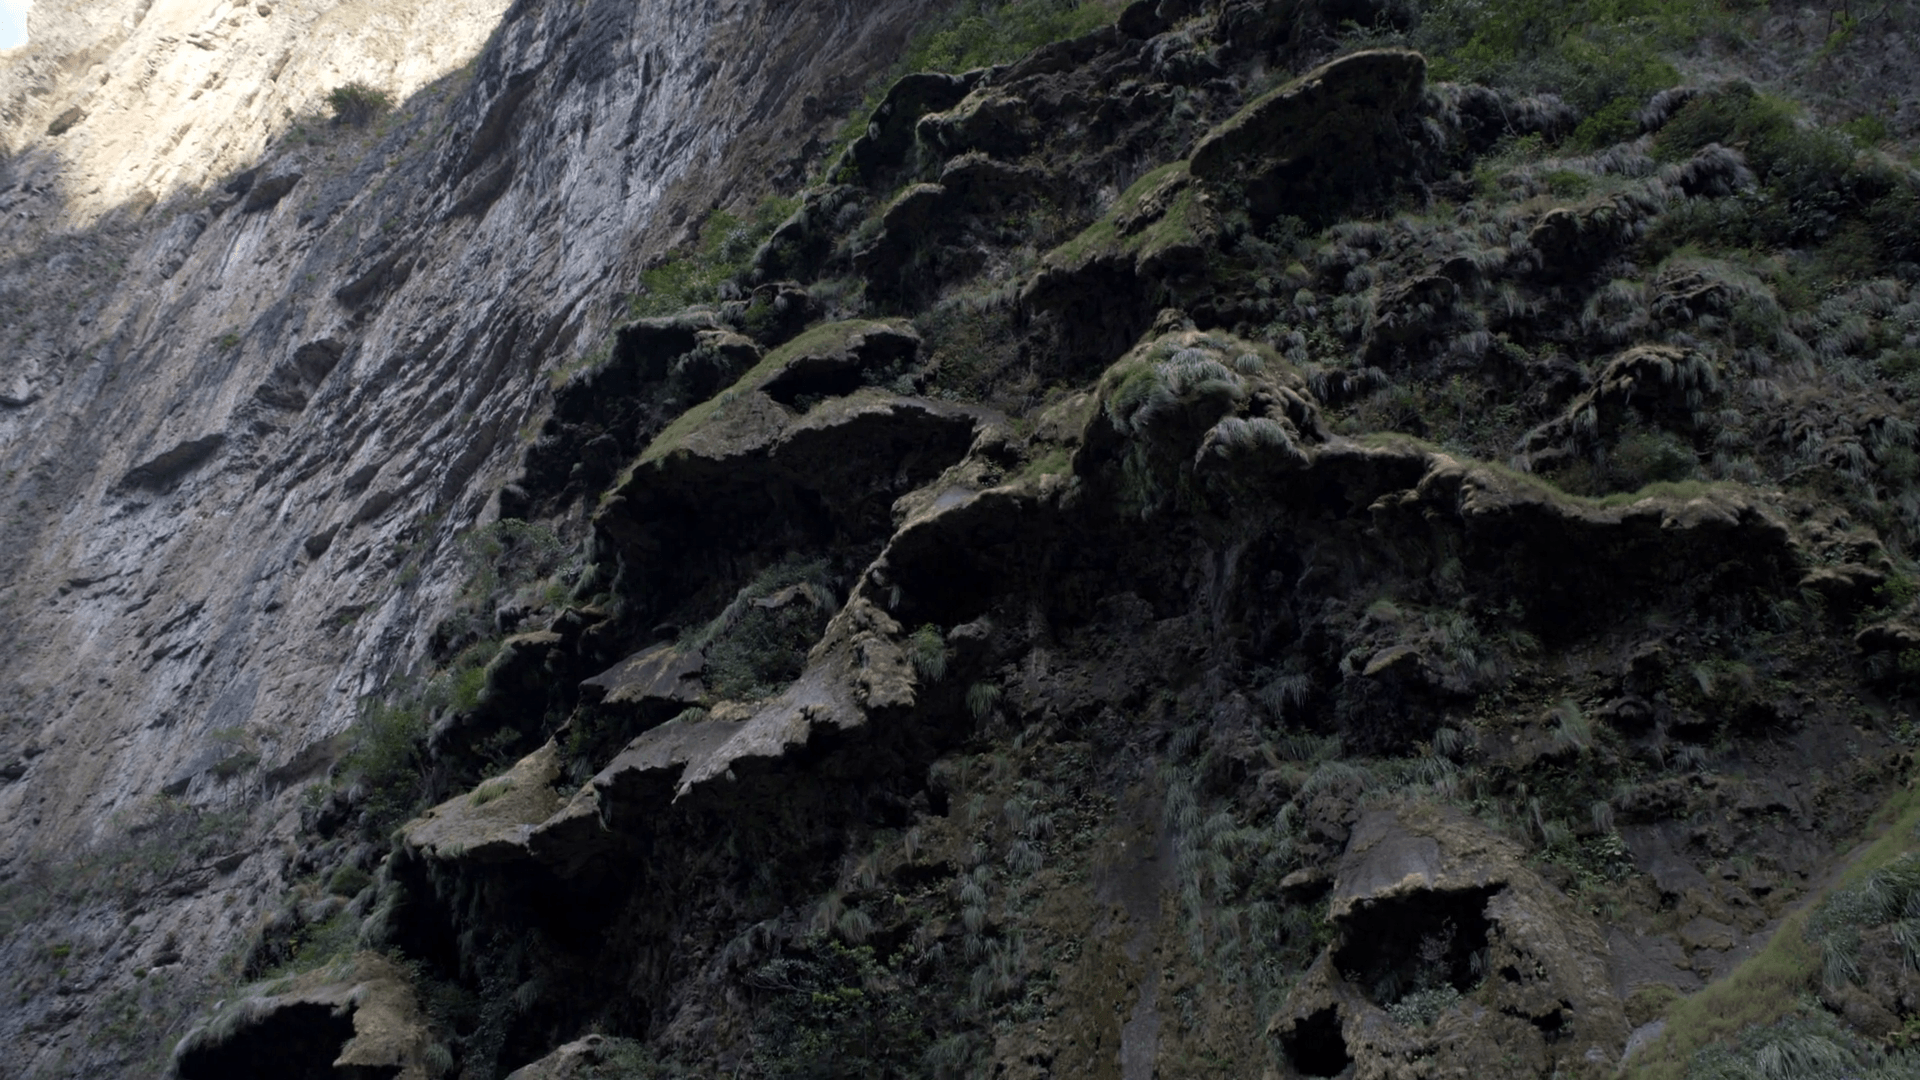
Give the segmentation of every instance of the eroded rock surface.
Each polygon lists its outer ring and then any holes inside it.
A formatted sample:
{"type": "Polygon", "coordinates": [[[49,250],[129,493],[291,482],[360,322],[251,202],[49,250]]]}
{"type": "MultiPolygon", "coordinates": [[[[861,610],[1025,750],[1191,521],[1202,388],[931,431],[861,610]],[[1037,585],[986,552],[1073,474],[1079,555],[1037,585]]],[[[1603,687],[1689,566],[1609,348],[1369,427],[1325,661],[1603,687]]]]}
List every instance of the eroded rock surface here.
{"type": "Polygon", "coordinates": [[[430,1036],[406,973],[378,954],[363,951],[331,968],[248,989],[245,996],[222,1009],[207,1024],[188,1034],[174,1051],[171,1070],[182,1080],[203,1080],[270,1073],[316,1078],[346,1075],[380,1075],[402,1080],[421,1080],[432,1075],[428,1052],[430,1036]]]}
{"type": "MultiPolygon", "coordinates": [[[[129,827],[180,802],[209,821],[252,821],[245,841],[211,830],[187,871],[166,887],[178,893],[135,925],[118,918],[120,894],[92,892],[52,907],[61,925],[112,920],[143,940],[179,935],[178,988],[155,994],[103,953],[77,996],[38,995],[0,1015],[0,1034],[28,1075],[110,1075],[122,1050],[95,1037],[111,994],[151,998],[152,1031],[177,1027],[218,960],[264,916],[300,861],[266,837],[294,828],[300,786],[324,777],[350,748],[334,738],[361,712],[360,699],[428,654],[432,629],[467,573],[458,537],[495,513],[494,493],[515,473],[547,407],[548,377],[596,350],[640,265],[699,222],[719,192],[750,205],[765,189],[736,178],[806,167],[805,144],[893,53],[918,11],[883,3],[841,20],[810,7],[531,4],[439,7],[278,0],[216,10],[172,4],[34,5],[32,42],[0,68],[1,292],[16,311],[0,372],[0,486],[13,510],[0,525],[7,585],[0,597],[7,782],[0,789],[0,856],[19,874],[65,852],[141,842],[129,827]],[[366,128],[330,122],[325,95],[355,79],[392,96],[395,110],[366,128]]],[[[46,978],[53,923],[31,923],[4,950],[46,978]]],[[[761,346],[723,335],[707,343],[726,364],[761,346]]],[[[581,658],[583,678],[631,649],[581,658]]],[[[545,741],[534,716],[516,755],[545,741]]],[[[616,446],[603,478],[628,459],[616,446]]]]}

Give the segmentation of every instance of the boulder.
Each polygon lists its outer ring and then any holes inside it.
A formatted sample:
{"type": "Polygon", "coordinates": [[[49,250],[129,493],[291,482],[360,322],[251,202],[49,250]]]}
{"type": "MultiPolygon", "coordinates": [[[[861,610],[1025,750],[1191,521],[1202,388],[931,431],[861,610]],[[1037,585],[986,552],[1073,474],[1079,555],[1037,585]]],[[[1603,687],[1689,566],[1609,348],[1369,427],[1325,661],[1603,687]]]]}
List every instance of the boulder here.
{"type": "Polygon", "coordinates": [[[923,116],[916,126],[916,138],[946,157],[974,151],[1001,158],[1017,157],[1031,147],[1036,137],[1026,100],[989,85],[976,90],[951,109],[923,116]]]}
{"type": "Polygon", "coordinates": [[[1050,313],[1062,322],[1076,351],[1108,358],[1123,351],[1148,329],[1153,312],[1163,299],[1178,294],[1203,273],[1206,253],[1217,240],[1221,228],[1212,196],[1197,186],[1183,161],[1149,172],[1115,200],[1108,213],[1076,237],[1049,252],[1022,292],[1022,303],[1035,310],[1050,313]]]}
{"type": "Polygon", "coordinates": [[[509,1073],[506,1080],[571,1080],[602,1076],[598,1067],[606,1063],[609,1055],[619,1044],[603,1036],[594,1034],[566,1043],[539,1059],[509,1073]]]}
{"type": "Polygon", "coordinates": [[[638,712],[680,711],[699,702],[705,692],[700,677],[705,668],[705,659],[700,650],[665,641],[627,658],[608,670],[581,683],[581,700],[586,703],[617,707],[638,712]]]}
{"type": "Polygon", "coordinates": [[[863,182],[871,182],[881,171],[901,164],[912,147],[917,124],[926,114],[950,109],[963,100],[986,73],[975,71],[960,75],[926,72],[907,75],[894,84],[870,118],[866,133],[851,144],[843,160],[863,182]]]}
{"type": "Polygon", "coordinates": [[[305,175],[305,162],[296,156],[288,156],[279,159],[262,168],[244,197],[241,209],[247,213],[270,208],[278,203],[305,175]]]}

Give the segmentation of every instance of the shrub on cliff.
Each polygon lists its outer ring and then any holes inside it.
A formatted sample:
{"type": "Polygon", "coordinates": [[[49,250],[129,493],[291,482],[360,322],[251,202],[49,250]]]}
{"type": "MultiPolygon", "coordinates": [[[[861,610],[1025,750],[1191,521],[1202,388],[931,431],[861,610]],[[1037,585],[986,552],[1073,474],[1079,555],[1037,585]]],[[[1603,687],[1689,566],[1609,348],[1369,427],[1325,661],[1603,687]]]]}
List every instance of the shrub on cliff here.
{"type": "Polygon", "coordinates": [[[1080,36],[1112,21],[1119,5],[1069,0],[971,0],[956,7],[945,23],[914,42],[903,65],[907,70],[959,72],[1011,61],[1044,44],[1080,36]]]}
{"type": "Polygon", "coordinates": [[[333,88],[328,94],[326,100],[333,113],[335,122],[362,127],[390,109],[393,104],[390,94],[361,82],[355,81],[333,88]]]}

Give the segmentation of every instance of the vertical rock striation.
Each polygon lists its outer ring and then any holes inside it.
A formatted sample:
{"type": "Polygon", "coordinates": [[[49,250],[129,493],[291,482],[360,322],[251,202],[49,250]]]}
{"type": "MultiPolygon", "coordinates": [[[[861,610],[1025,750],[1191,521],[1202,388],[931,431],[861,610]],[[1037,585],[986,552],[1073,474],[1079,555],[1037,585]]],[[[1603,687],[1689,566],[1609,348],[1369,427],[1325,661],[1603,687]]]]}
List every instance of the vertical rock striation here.
{"type": "Polygon", "coordinates": [[[0,957],[17,967],[58,939],[72,944],[64,972],[0,1009],[0,1035],[24,1075],[120,1075],[113,1045],[83,1038],[102,1003],[150,968],[197,977],[244,938],[287,859],[270,841],[294,820],[289,786],[326,768],[361,696],[410,665],[462,570],[453,537],[482,518],[543,406],[548,372],[595,347],[643,260],[673,243],[713,207],[749,200],[809,167],[828,115],[840,115],[899,47],[914,3],[477,0],[428,8],[382,0],[194,5],[168,0],[99,4],[40,0],[31,44],[0,67],[0,318],[0,758],[0,852],[24,926],[10,926],[0,957]],[[33,876],[49,854],[139,839],[157,809],[177,804],[246,816],[212,862],[170,867],[165,898],[71,895],[33,876]],[[352,81],[392,93],[399,107],[365,130],[324,120],[325,94],[352,81]]]}

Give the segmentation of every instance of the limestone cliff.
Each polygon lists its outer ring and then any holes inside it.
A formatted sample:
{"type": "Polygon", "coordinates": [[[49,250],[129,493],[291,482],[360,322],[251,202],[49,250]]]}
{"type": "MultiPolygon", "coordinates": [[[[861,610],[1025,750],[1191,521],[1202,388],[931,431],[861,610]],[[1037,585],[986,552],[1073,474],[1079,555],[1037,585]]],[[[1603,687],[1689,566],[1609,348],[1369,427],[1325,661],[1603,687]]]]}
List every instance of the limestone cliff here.
{"type": "MultiPolygon", "coordinates": [[[[238,941],[282,884],[286,860],[266,837],[284,833],[302,783],[325,772],[361,695],[411,666],[461,570],[455,536],[483,518],[542,408],[548,373],[594,347],[642,263],[715,206],[759,197],[772,177],[808,167],[807,138],[826,136],[824,101],[844,110],[899,45],[914,4],[601,3],[597,4],[72,3],[36,3],[31,44],[0,65],[1,233],[0,444],[4,561],[0,848],[12,868],[121,837],[163,797],[248,819],[216,854],[218,871],[185,864],[173,898],[127,921],[90,906],[53,912],[90,960],[8,1006],[0,1039],[16,1049],[3,1071],[65,1076],[108,1067],[70,1026],[128,979],[129,961],[157,949],[201,974],[238,941]],[[368,129],[328,124],[324,95],[353,80],[387,91],[400,105],[368,129]]],[[[9,932],[10,964],[49,943],[38,935],[9,932]]]]}
{"type": "Polygon", "coordinates": [[[969,0],[965,3],[559,0],[429,10],[363,3],[42,4],[32,44],[0,66],[0,496],[0,1033],[16,1076],[609,1077],[1728,1077],[1798,1061],[1822,1077],[1911,1075],[1920,1013],[1920,811],[1911,794],[1920,688],[1920,173],[1900,154],[1912,109],[1847,106],[1847,88],[1890,87],[1920,23],[1905,11],[1842,23],[1686,0],[1650,12],[1442,0],[969,0]],[[1887,62],[1841,77],[1822,64],[1875,48],[1887,62]]]}

